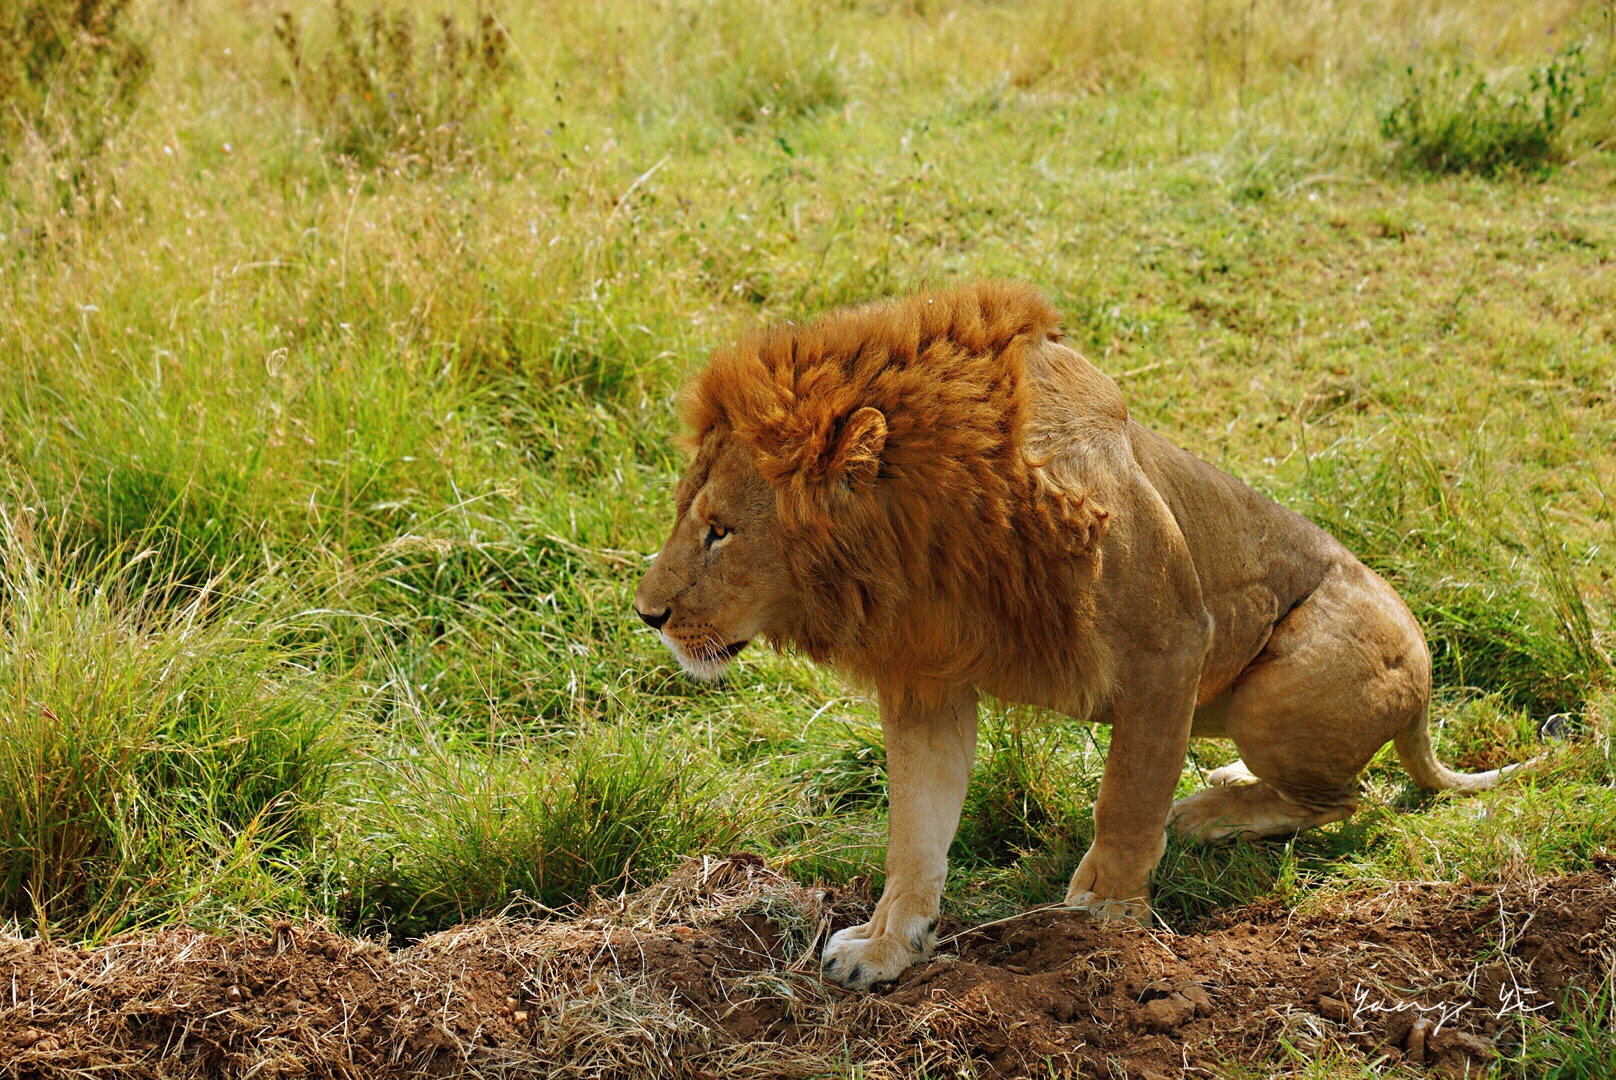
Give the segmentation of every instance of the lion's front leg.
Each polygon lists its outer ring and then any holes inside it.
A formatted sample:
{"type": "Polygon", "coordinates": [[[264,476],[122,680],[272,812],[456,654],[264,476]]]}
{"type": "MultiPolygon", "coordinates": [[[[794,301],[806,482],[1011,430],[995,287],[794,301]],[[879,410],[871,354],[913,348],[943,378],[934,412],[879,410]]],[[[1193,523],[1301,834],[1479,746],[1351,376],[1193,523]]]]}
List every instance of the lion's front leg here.
{"type": "Polygon", "coordinates": [[[910,965],[931,955],[947,867],[946,854],[958,825],[974,754],[977,728],[977,699],[974,690],[951,694],[941,705],[922,705],[900,700],[884,691],[881,696],[881,716],[887,756],[889,807],[889,836],[886,886],[870,921],[835,933],[823,952],[823,969],[826,977],[848,988],[863,989],[894,979],[910,965]]]}
{"type": "Polygon", "coordinates": [[[1178,661],[1134,672],[1124,679],[1113,709],[1111,742],[1094,811],[1096,837],[1070,881],[1065,903],[1105,918],[1135,918],[1147,922],[1151,919],[1149,879],[1165,848],[1165,826],[1188,747],[1199,667],[1208,628],[1192,620],[1183,629],[1184,643],[1176,650],[1153,650],[1155,657],[1172,656],[1178,661]]]}

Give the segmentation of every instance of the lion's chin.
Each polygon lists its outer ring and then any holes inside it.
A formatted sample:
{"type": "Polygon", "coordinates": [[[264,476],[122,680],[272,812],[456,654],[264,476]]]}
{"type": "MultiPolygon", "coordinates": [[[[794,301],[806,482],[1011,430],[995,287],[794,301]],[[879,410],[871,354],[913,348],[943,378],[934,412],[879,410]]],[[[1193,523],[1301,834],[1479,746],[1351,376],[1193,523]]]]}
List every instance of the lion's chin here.
{"type": "Polygon", "coordinates": [[[685,672],[702,681],[712,681],[718,679],[734,659],[749,643],[749,638],[698,654],[684,648],[663,634],[663,640],[685,672]]]}

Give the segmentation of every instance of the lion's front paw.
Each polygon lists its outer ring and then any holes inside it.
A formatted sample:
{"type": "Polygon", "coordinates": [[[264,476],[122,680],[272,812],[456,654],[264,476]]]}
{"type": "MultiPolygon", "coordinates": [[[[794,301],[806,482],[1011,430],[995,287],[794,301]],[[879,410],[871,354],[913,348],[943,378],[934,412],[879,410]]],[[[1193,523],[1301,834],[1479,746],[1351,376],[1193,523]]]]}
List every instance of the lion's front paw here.
{"type": "Polygon", "coordinates": [[[822,960],[823,971],[826,978],[849,989],[866,990],[880,983],[893,981],[908,967],[929,957],[935,945],[935,919],[908,935],[889,933],[872,936],[870,923],[847,928],[833,935],[824,950],[822,960]]]}
{"type": "Polygon", "coordinates": [[[1112,850],[1095,846],[1086,854],[1073,875],[1063,902],[1066,907],[1085,911],[1103,920],[1134,919],[1146,925],[1152,924],[1153,916],[1149,903],[1149,873],[1160,853],[1160,848],[1138,855],[1125,849],[1120,857],[1112,850]]]}
{"type": "Polygon", "coordinates": [[[1083,911],[1103,920],[1134,919],[1147,926],[1153,923],[1153,913],[1147,900],[1141,898],[1129,899],[1104,898],[1093,891],[1071,891],[1065,899],[1064,906],[1083,911]]]}

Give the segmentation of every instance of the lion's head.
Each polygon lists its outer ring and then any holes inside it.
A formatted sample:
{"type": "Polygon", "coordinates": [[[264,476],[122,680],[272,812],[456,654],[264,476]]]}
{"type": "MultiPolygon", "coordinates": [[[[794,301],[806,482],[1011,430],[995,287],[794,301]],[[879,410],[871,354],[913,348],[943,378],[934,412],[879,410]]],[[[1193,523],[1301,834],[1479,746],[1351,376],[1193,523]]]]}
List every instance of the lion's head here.
{"type": "Polygon", "coordinates": [[[636,592],[634,606],[693,675],[715,677],[754,637],[800,648],[815,660],[832,661],[853,677],[873,679],[896,665],[920,680],[942,681],[1002,654],[1006,631],[1035,644],[1070,636],[1073,604],[1049,600],[1071,588],[1065,555],[1088,540],[1076,517],[1084,497],[1051,489],[1025,451],[1025,351],[1057,338],[1058,315],[1037,292],[1024,286],[986,283],[830,313],[804,326],[775,326],[718,353],[685,389],[681,405],[694,457],[677,490],[675,528],[636,592]]]}

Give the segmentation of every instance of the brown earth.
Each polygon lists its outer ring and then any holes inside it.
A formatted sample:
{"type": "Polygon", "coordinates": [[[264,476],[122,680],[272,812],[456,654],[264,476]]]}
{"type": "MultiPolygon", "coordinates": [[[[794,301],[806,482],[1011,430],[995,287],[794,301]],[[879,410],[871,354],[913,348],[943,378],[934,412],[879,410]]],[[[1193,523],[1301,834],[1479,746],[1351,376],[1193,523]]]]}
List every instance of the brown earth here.
{"type": "Polygon", "coordinates": [[[1422,1063],[1438,1076],[1466,1076],[1507,1046],[1516,1013],[1552,1017],[1568,985],[1597,986],[1616,941],[1616,881],[1598,872],[1491,887],[1405,884],[1356,895],[1313,914],[1263,904],[1230,913],[1215,927],[1192,935],[1096,922],[1079,913],[1046,909],[986,927],[954,930],[940,957],[876,994],[851,994],[819,982],[815,956],[826,935],[867,911],[868,896],[796,886],[750,856],[689,862],[659,887],[598,905],[573,922],[485,921],[456,928],[397,951],[311,927],[281,926],[268,936],[218,936],[178,929],[128,937],[91,950],[0,936],[0,1070],[10,1078],[110,1074],[121,1077],[498,1076],[731,1078],[825,1075],[862,1062],[865,1076],[954,1075],[1175,1077],[1276,1060],[1283,1043],[1307,1055],[1327,1050],[1422,1063]]]}

